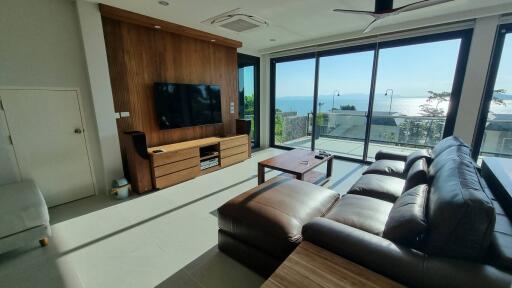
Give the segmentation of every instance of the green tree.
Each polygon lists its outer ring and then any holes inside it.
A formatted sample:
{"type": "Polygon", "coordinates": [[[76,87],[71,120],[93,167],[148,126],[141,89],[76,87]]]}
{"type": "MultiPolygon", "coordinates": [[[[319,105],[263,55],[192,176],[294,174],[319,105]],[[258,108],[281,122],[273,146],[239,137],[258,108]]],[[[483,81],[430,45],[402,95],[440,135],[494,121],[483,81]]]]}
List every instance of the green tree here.
{"type": "Polygon", "coordinates": [[[354,105],[350,105],[348,104],[346,105],[342,105],[340,106],[340,110],[349,111],[356,111],[356,107],[354,105]]]}
{"type": "Polygon", "coordinates": [[[283,135],[283,119],[282,112],[280,109],[276,108],[275,111],[275,130],[274,128],[275,134],[275,142],[278,143],[282,143],[283,135]]]}
{"type": "Polygon", "coordinates": [[[445,115],[444,109],[438,106],[444,102],[448,102],[451,96],[451,92],[444,92],[438,93],[431,91],[427,91],[429,94],[425,104],[420,105],[420,114],[424,116],[431,117],[440,117],[445,115]]]}
{"type": "Polygon", "coordinates": [[[498,96],[498,95],[507,93],[505,89],[495,89],[497,90],[493,90],[492,102],[497,105],[504,106],[506,106],[506,104],[503,99],[498,96]]]}
{"type": "MultiPolygon", "coordinates": [[[[427,91],[429,94],[425,104],[420,105],[420,114],[427,117],[443,117],[446,113],[443,108],[439,107],[443,102],[448,102],[451,96],[451,92],[442,92],[438,93],[433,91],[427,91]]],[[[444,120],[436,120],[430,120],[428,126],[426,130],[426,134],[424,139],[423,146],[428,144],[432,145],[440,141],[442,137],[444,124],[444,120]]]]}
{"type": "Polygon", "coordinates": [[[244,111],[245,115],[249,115],[253,116],[254,114],[254,95],[245,95],[244,98],[244,111]]]}

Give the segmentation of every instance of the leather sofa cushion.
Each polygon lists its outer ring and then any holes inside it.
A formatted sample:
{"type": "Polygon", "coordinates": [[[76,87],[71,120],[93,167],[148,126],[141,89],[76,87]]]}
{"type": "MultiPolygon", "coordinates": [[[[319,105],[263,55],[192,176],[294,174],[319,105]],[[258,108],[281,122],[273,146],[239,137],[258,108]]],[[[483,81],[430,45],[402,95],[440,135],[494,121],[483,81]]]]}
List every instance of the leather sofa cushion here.
{"type": "Polygon", "coordinates": [[[490,259],[490,263],[507,271],[512,272],[512,222],[504,212],[500,204],[496,201],[492,201],[496,212],[496,220],[492,237],[490,242],[489,253],[490,259]]]}
{"type": "Polygon", "coordinates": [[[438,144],[434,146],[431,152],[431,154],[434,159],[436,158],[442,153],[448,149],[453,147],[456,146],[460,146],[468,148],[470,147],[466,144],[464,142],[461,138],[455,136],[451,136],[446,138],[445,138],[438,143],[438,144]]]}
{"type": "Polygon", "coordinates": [[[375,160],[394,160],[404,162],[406,161],[408,154],[392,152],[388,151],[379,150],[375,155],[375,160]]]}
{"type": "Polygon", "coordinates": [[[391,203],[377,199],[359,195],[347,194],[341,198],[339,203],[324,217],[376,235],[382,235],[389,213],[393,205],[391,203]]]}
{"type": "Polygon", "coordinates": [[[302,240],[301,230],[303,225],[315,217],[324,216],[339,198],[339,194],[331,190],[313,184],[287,177],[276,177],[230,200],[218,209],[218,222],[219,228],[232,237],[255,247],[278,259],[286,257],[302,240]]]}
{"type": "Polygon", "coordinates": [[[388,239],[394,242],[402,244],[409,247],[416,247],[418,243],[426,229],[427,225],[427,221],[425,216],[428,191],[428,186],[423,184],[424,185],[418,185],[402,194],[393,205],[383,231],[383,237],[388,239]]]}
{"type": "Polygon", "coordinates": [[[375,174],[386,175],[404,178],[404,170],[405,162],[396,160],[378,160],[370,165],[362,174],[375,174]]]}
{"type": "Polygon", "coordinates": [[[411,167],[408,172],[403,191],[406,191],[418,185],[425,184],[427,184],[428,178],[428,168],[426,160],[423,158],[421,158],[415,162],[411,167]]]}
{"type": "Polygon", "coordinates": [[[431,163],[432,159],[430,150],[426,150],[422,149],[414,152],[408,155],[404,165],[404,173],[408,173],[413,164],[420,159],[425,159],[427,163],[427,166],[431,163]]]}
{"type": "Polygon", "coordinates": [[[429,223],[426,239],[426,252],[430,255],[456,258],[467,260],[480,260],[487,250],[492,234],[495,222],[495,212],[491,201],[484,191],[488,187],[478,173],[473,161],[452,161],[447,163],[437,172],[432,184],[429,195],[427,219],[429,223]]]}
{"type": "Polygon", "coordinates": [[[354,194],[366,196],[394,203],[401,194],[405,184],[405,180],[395,177],[388,176],[375,174],[366,174],[361,177],[349,190],[346,194],[354,194]]]}

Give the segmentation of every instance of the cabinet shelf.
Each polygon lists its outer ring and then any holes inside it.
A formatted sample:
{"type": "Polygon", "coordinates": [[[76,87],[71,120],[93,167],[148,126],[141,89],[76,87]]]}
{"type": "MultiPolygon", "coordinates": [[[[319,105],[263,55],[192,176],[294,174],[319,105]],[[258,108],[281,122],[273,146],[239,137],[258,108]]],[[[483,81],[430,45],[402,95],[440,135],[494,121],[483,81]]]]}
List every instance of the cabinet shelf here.
{"type": "Polygon", "coordinates": [[[217,157],[219,156],[219,152],[214,152],[214,153],[200,157],[200,161],[206,160],[217,157]]]}

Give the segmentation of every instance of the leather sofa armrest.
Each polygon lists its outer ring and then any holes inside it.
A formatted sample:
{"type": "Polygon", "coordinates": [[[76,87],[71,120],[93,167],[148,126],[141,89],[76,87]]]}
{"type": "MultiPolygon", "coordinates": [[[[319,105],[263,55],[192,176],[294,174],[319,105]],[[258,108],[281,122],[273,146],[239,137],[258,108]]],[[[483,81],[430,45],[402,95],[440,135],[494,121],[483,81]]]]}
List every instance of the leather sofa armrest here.
{"type": "Polygon", "coordinates": [[[326,218],[316,218],[304,226],[302,231],[303,239],[330,251],[340,256],[388,277],[407,286],[416,286],[423,281],[423,268],[424,254],[414,250],[400,246],[388,240],[381,237],[326,218]]]}
{"type": "Polygon", "coordinates": [[[376,153],[375,158],[375,160],[394,160],[406,162],[408,154],[392,152],[380,150],[376,153]]]}

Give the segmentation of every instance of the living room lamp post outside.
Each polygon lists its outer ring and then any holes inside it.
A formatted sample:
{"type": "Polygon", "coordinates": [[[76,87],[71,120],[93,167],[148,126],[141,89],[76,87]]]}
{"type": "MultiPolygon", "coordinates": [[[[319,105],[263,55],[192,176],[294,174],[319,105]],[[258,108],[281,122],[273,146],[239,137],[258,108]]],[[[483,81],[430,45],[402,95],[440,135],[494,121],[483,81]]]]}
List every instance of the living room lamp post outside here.
{"type": "Polygon", "coordinates": [[[391,116],[391,112],[393,100],[394,90],[392,89],[387,89],[385,93],[385,96],[390,96],[390,100],[389,113],[391,116]],[[391,94],[388,94],[389,91],[391,91],[391,94]]]}
{"type": "Polygon", "coordinates": [[[335,96],[341,96],[340,91],[341,90],[335,90],[333,91],[332,100],[332,106],[331,111],[334,112],[334,100],[335,96]]]}

